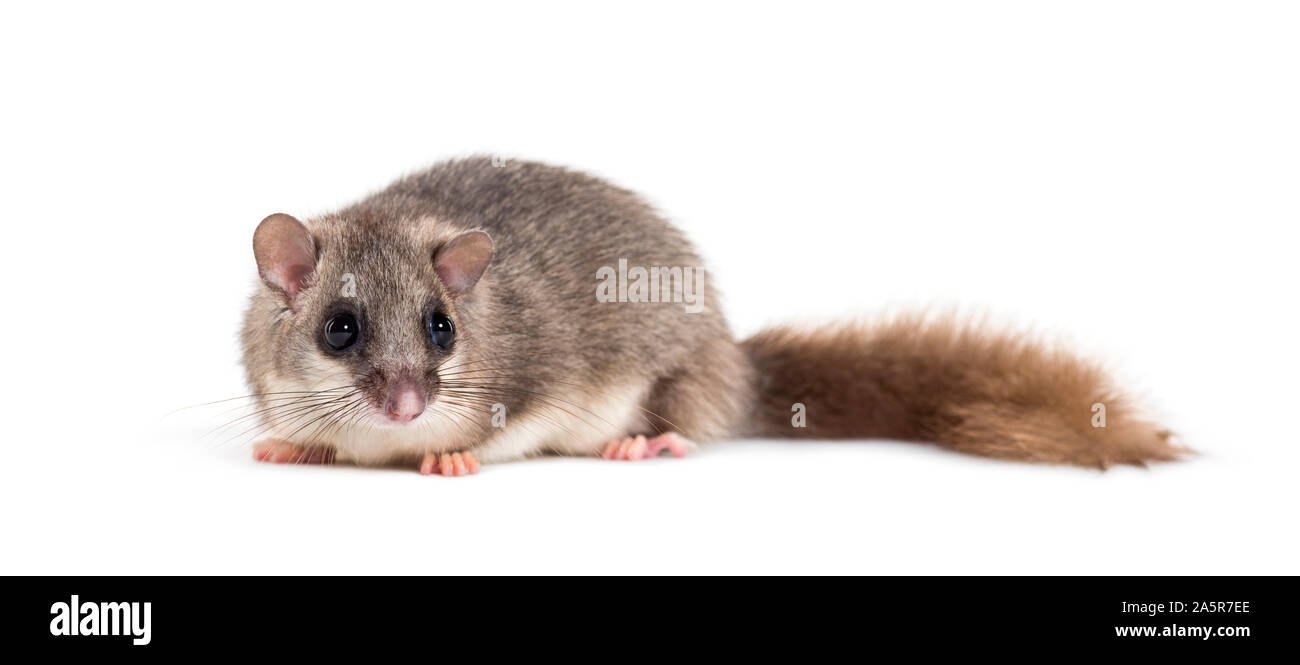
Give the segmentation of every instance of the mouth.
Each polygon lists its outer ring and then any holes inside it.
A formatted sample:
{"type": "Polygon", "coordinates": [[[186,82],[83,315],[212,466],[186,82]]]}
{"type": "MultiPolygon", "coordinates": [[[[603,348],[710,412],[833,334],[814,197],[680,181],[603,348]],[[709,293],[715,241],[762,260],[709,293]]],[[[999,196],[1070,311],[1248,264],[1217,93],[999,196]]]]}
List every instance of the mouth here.
{"type": "Polygon", "coordinates": [[[385,406],[369,408],[365,420],[368,425],[381,429],[404,429],[419,424],[424,418],[424,410],[414,414],[394,413],[385,406]]]}

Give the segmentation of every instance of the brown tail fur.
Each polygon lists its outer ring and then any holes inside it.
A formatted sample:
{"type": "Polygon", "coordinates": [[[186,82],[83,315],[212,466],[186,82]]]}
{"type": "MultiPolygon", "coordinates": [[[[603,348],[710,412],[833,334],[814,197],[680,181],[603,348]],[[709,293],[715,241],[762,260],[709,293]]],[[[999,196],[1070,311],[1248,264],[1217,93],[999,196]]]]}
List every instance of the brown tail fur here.
{"type": "Polygon", "coordinates": [[[743,342],[759,374],[755,436],[828,439],[880,438],[937,443],[961,452],[1012,460],[1071,464],[1091,467],[1173,460],[1187,451],[1171,442],[1171,433],[1144,419],[1133,405],[1114,389],[1104,371],[1063,351],[1050,349],[1020,336],[991,334],[951,320],[912,316],[876,325],[848,324],[805,330],[784,327],[766,330],[743,342]],[[795,403],[804,404],[805,427],[793,426],[795,403]],[[1104,427],[1096,426],[1098,411],[1096,404],[1104,405],[1104,427]]]}

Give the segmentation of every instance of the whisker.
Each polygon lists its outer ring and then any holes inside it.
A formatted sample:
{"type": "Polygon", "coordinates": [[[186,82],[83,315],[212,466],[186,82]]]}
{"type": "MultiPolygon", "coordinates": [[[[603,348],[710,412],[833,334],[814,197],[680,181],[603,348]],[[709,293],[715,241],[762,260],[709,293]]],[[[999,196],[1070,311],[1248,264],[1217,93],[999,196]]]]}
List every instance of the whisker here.
{"type": "Polygon", "coordinates": [[[296,398],[288,402],[269,405],[265,405],[252,412],[236,418],[211,430],[201,438],[213,435],[242,421],[261,415],[302,406],[319,404],[336,398],[339,395],[331,394],[296,398]]]}
{"type": "Polygon", "coordinates": [[[223,442],[223,445],[239,439],[252,432],[258,432],[254,437],[283,425],[290,426],[302,419],[314,415],[318,410],[328,408],[331,404],[347,399],[360,390],[355,389],[341,396],[303,406],[294,405],[287,413],[277,413],[265,418],[260,422],[223,442]]]}
{"type": "Polygon", "coordinates": [[[594,412],[578,404],[550,394],[518,388],[510,388],[498,386],[489,386],[466,384],[458,385],[454,384],[450,387],[482,391],[494,391],[510,393],[521,393],[534,396],[544,404],[563,411],[595,430],[600,431],[600,428],[581,416],[557,404],[545,402],[547,399],[570,405],[588,413],[607,424],[612,429],[617,429],[617,427],[594,412]]]}
{"type": "MultiPolygon", "coordinates": [[[[477,376],[480,372],[495,371],[507,371],[513,368],[505,368],[493,369],[486,369],[472,370],[460,374],[469,374],[471,379],[486,378],[497,378],[530,380],[540,383],[554,383],[572,386],[607,397],[615,397],[611,393],[594,388],[588,385],[549,377],[539,376],[513,375],[497,375],[477,376]]],[[[682,431],[677,425],[662,415],[638,405],[637,409],[666,423],[675,430],[682,431]]],[[[641,418],[658,433],[663,433],[664,430],[642,414],[641,418]]]]}
{"type": "Polygon", "coordinates": [[[279,395],[298,395],[319,393],[334,390],[339,390],[350,386],[340,386],[340,387],[314,391],[281,391],[258,393],[254,393],[197,404],[180,407],[166,413],[161,417],[165,418],[181,411],[233,401],[237,400],[279,395]]]}
{"type": "MultiPolygon", "coordinates": [[[[487,396],[464,392],[463,389],[453,388],[452,390],[444,391],[444,393],[449,393],[459,399],[476,401],[481,406],[487,406],[489,411],[491,406],[500,403],[500,396],[487,396]]],[[[576,433],[558,420],[543,411],[536,411],[529,414],[537,417],[542,418],[559,429],[561,429],[571,437],[577,437],[576,433]]]]}

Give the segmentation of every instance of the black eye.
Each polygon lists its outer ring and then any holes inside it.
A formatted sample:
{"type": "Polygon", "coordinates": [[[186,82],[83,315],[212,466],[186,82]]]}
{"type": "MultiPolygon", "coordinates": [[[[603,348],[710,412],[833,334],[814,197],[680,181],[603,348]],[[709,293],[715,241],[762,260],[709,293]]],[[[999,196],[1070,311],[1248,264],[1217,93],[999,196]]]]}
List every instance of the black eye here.
{"type": "Polygon", "coordinates": [[[351,346],[357,341],[359,334],[359,327],[356,319],[351,313],[340,313],[334,315],[326,321],[324,329],[324,338],[328,346],[337,351],[341,351],[351,346]]]}
{"type": "Polygon", "coordinates": [[[454,329],[451,319],[441,312],[435,312],[430,317],[428,323],[429,332],[434,343],[438,346],[445,349],[451,345],[454,337],[454,329]]]}

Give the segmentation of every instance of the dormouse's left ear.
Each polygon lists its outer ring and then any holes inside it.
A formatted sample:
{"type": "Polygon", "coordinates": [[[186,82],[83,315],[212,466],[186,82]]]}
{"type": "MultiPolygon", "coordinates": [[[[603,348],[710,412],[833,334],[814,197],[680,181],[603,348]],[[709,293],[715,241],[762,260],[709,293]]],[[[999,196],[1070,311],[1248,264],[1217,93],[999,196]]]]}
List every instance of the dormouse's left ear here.
{"type": "Polygon", "coordinates": [[[473,287],[486,271],[494,252],[494,243],[488,234],[479,229],[462,233],[454,237],[437,249],[434,254],[434,267],[447,289],[456,294],[463,293],[473,287]]]}

